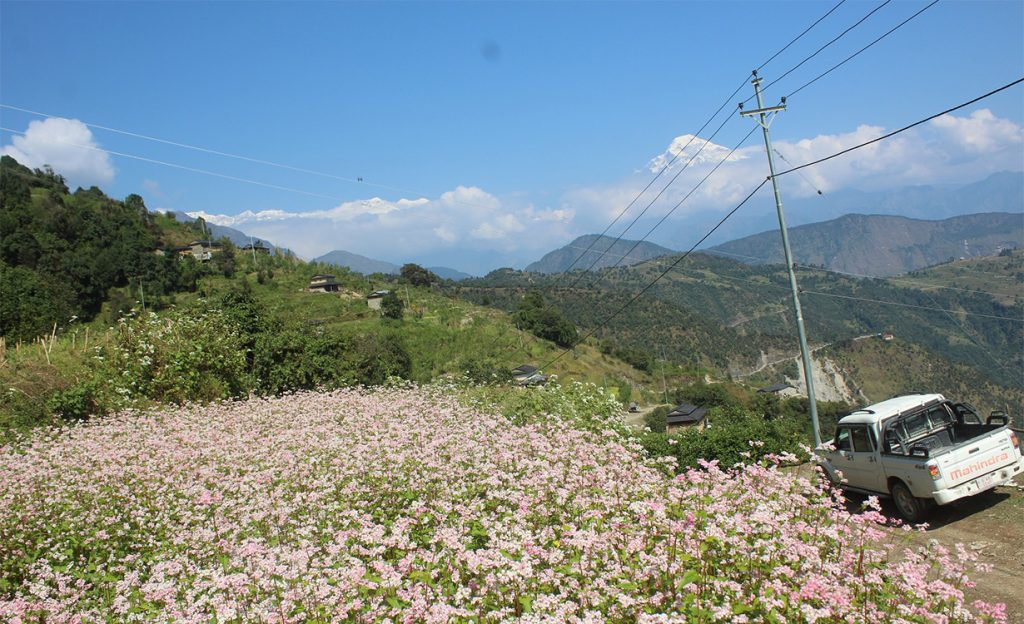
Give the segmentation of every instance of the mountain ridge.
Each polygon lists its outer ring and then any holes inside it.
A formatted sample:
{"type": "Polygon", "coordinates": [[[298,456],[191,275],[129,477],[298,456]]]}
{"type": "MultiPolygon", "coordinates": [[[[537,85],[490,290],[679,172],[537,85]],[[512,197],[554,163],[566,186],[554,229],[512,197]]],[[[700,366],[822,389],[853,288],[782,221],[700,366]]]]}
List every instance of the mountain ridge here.
{"type": "Polygon", "coordinates": [[[673,250],[650,242],[624,239],[616,239],[605,235],[589,234],[578,237],[567,245],[547,253],[541,259],[526,266],[524,271],[547,274],[564,272],[571,269],[584,270],[591,268],[598,269],[613,266],[630,266],[653,258],[677,253],[673,250]]]}
{"type": "MultiPolygon", "coordinates": [[[[822,266],[832,270],[867,276],[889,277],[928,267],[953,259],[995,255],[1004,249],[1024,246],[1024,213],[991,212],[963,215],[937,220],[917,219],[893,215],[848,214],[832,220],[789,228],[789,237],[794,259],[798,264],[822,266]]],[[[784,262],[778,230],[770,230],[711,247],[706,252],[729,256],[748,264],[775,264],[784,262]]]]}

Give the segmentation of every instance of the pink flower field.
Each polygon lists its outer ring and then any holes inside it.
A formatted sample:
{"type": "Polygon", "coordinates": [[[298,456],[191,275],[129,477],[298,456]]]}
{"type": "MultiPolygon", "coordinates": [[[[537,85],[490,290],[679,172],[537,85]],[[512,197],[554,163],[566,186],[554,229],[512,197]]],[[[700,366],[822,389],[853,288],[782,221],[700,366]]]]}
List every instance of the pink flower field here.
{"type": "Polygon", "coordinates": [[[878,512],[849,515],[835,496],[771,466],[706,467],[674,477],[671,465],[643,458],[638,447],[617,433],[593,434],[557,418],[519,427],[489,410],[464,407],[450,394],[434,387],[310,393],[148,413],[127,413],[62,430],[40,431],[30,440],[0,449],[0,620],[7,622],[639,622],[947,622],[1006,621],[1001,605],[965,604],[967,553],[910,550],[877,527],[878,512]]]}

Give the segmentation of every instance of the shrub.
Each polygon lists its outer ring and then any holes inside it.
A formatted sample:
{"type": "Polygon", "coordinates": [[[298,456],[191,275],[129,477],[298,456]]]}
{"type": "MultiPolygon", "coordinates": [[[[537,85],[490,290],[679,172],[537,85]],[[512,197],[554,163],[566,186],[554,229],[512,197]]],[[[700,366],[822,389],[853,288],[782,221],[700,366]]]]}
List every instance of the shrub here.
{"type": "Polygon", "coordinates": [[[396,320],[402,320],[404,312],[404,303],[394,292],[390,292],[381,299],[381,313],[384,318],[396,320]]]}
{"type": "Polygon", "coordinates": [[[241,340],[223,312],[217,310],[185,312],[163,316],[152,313],[119,321],[113,346],[100,350],[106,377],[110,383],[108,391],[116,395],[113,402],[128,404],[141,399],[178,403],[193,401],[208,401],[246,394],[250,386],[247,373],[246,354],[241,340]]]}
{"type": "Polygon", "coordinates": [[[90,383],[81,383],[56,392],[50,396],[46,403],[47,409],[53,414],[66,421],[79,421],[84,420],[93,415],[102,412],[96,398],[95,387],[90,383]]]}

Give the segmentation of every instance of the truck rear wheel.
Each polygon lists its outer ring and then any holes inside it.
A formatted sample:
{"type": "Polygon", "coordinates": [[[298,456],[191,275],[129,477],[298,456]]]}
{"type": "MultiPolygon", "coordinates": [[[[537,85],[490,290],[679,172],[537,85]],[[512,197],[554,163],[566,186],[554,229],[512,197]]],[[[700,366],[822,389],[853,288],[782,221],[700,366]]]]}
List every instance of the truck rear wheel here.
{"type": "Polygon", "coordinates": [[[899,515],[909,522],[914,523],[918,523],[924,518],[927,507],[923,501],[914,496],[907,486],[901,481],[895,481],[891,488],[891,494],[895,505],[899,515]]]}

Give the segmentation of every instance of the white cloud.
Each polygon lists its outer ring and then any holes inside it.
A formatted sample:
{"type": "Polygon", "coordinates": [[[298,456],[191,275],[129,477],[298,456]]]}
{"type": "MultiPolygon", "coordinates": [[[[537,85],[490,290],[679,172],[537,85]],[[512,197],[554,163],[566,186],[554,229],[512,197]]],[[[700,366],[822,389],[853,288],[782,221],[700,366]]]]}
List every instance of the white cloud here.
{"type": "Polygon", "coordinates": [[[932,120],[931,125],[942,133],[949,141],[971,153],[988,153],[1015,146],[1020,146],[1024,141],[1024,129],[1010,120],[997,118],[989,109],[981,109],[974,112],[968,117],[959,118],[948,114],[932,120]]]}
{"type": "Polygon", "coordinates": [[[23,135],[13,136],[11,145],[4,146],[0,153],[11,156],[24,165],[33,168],[40,168],[47,164],[67,179],[71,187],[109,184],[114,178],[115,170],[107,153],[100,151],[88,127],[77,119],[49,118],[41,121],[32,121],[23,135]]]}
{"type": "Polygon", "coordinates": [[[531,260],[563,243],[573,220],[574,211],[566,209],[540,209],[520,199],[503,199],[473,186],[459,186],[432,199],[425,198],[390,200],[375,198],[346,202],[329,209],[301,212],[279,210],[246,211],[236,215],[219,215],[191,211],[189,216],[202,217],[210,223],[234,227],[294,250],[309,259],[335,249],[341,249],[392,262],[415,261],[425,255],[435,259],[448,251],[488,258],[490,262],[507,264],[508,254],[521,253],[531,260]]]}
{"type": "MultiPolygon", "coordinates": [[[[245,212],[233,216],[192,213],[214,223],[231,226],[289,248],[309,259],[338,248],[397,263],[447,264],[472,271],[529,262],[580,235],[603,231],[637,196],[653,175],[646,170],[609,184],[568,190],[550,207],[535,207],[524,194],[498,197],[476,186],[458,186],[437,196],[392,200],[376,197],[349,201],[320,210],[297,212],[278,209],[245,212]],[[471,264],[462,266],[445,258],[461,258],[471,264]]],[[[943,118],[878,143],[780,178],[784,197],[793,198],[844,189],[877,190],[917,184],[971,183],[995,171],[1024,168],[1024,139],[1020,125],[982,110],[964,116],[943,118]]],[[[707,181],[684,202],[660,233],[677,231],[690,212],[731,209],[769,174],[763,146],[755,133],[749,146],[737,149],[707,181]]],[[[685,135],[673,140],[665,152],[649,160],[651,167],[665,166],[675,153],[682,153],[660,182],[680,174],[639,225],[628,232],[626,238],[640,238],[728,154],[729,148],[685,135]],[[684,170],[682,166],[701,144],[705,148],[684,170]]],[[[776,161],[781,170],[818,159],[886,134],[890,129],[865,123],[848,131],[794,140],[776,139],[774,146],[782,157],[776,161]]],[[[617,236],[662,187],[656,183],[608,233],[617,236]]]]}
{"type": "MultiPolygon", "coordinates": [[[[997,117],[985,108],[964,116],[947,115],[896,136],[780,178],[784,196],[799,197],[843,189],[880,190],[911,185],[973,182],[997,171],[1024,169],[1024,129],[1015,122],[997,117]]],[[[585,231],[600,231],[641,193],[653,173],[666,165],[677,152],[682,154],[668,169],[681,175],[649,210],[647,217],[659,218],[685,197],[723,158],[727,161],[677,208],[674,219],[696,211],[731,208],[768,175],[767,161],[760,140],[729,155],[729,148],[686,135],[675,138],[667,150],[651,159],[648,169],[609,185],[569,190],[563,195],[562,208],[576,212],[575,225],[585,231]],[[701,145],[705,149],[683,170],[683,166],[701,145]]],[[[775,140],[773,147],[783,158],[776,158],[777,169],[784,170],[828,156],[886,134],[890,129],[864,123],[851,131],[796,140],[775,140]]],[[[670,178],[666,175],[639,199],[612,231],[618,234],[647,204],[670,178]]],[[[628,231],[628,236],[641,237],[646,229],[628,231]]]]}

